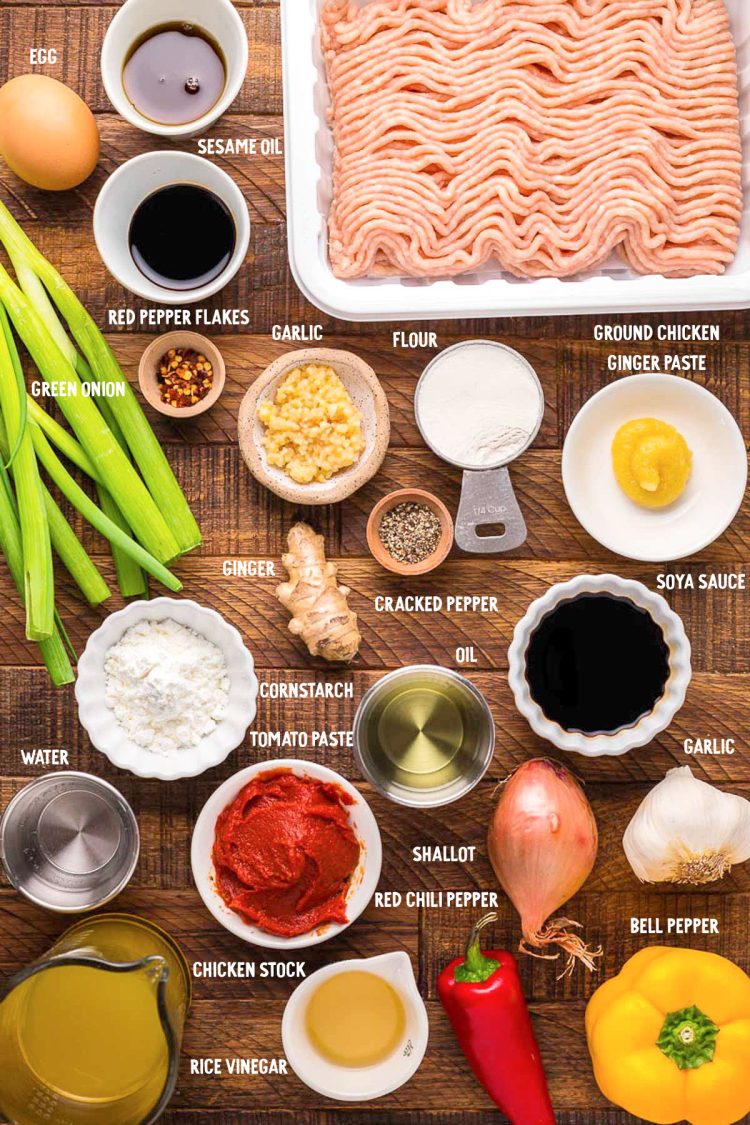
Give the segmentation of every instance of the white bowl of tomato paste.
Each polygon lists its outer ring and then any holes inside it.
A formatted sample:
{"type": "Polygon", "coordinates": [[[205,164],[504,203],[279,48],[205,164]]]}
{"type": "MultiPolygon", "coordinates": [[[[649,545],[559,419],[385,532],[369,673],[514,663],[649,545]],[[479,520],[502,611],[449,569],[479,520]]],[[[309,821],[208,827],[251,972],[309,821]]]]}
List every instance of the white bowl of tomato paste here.
{"type": "Polygon", "coordinates": [[[208,910],[229,932],[256,946],[287,950],[309,947],[331,939],[344,930],[365,910],[378,884],[382,863],[382,843],[375,817],[359,791],[337,772],[312,762],[286,759],[252,765],[225,781],[207,801],[196,822],[192,840],[191,861],[196,886],[208,910]]]}

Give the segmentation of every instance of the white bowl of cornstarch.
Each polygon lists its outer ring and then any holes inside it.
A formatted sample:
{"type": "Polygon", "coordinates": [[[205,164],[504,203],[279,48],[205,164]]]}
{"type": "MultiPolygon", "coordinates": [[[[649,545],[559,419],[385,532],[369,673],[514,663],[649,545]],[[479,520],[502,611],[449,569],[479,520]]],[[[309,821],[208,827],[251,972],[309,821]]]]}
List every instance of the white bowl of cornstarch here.
{"type": "Polygon", "coordinates": [[[76,694],[80,721],[94,746],[116,766],[140,777],[167,781],[196,776],[224,761],[240,744],[255,717],[258,686],[253,660],[238,631],[216,612],[187,599],[158,598],[134,603],[113,614],[92,634],[79,661],[76,694]]]}
{"type": "Polygon", "coordinates": [[[326,313],[347,320],[397,320],[699,310],[750,307],[750,205],[742,193],[750,178],[750,4],[745,0],[682,0],[678,34],[674,34],[674,0],[634,0],[628,5],[591,4],[586,0],[558,0],[521,6],[498,0],[282,0],[288,241],[291,270],[303,294],[326,313]]]}

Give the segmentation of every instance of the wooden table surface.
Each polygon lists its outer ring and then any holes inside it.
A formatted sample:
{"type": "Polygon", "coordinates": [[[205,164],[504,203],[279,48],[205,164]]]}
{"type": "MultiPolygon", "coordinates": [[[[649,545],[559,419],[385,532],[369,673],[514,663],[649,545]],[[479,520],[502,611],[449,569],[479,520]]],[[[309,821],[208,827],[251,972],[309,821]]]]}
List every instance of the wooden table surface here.
{"type": "MultiPolygon", "coordinates": [[[[343,678],[354,682],[354,702],[282,704],[260,700],[256,731],[348,729],[358,697],[385,671],[422,660],[455,666],[456,648],[469,642],[478,656],[470,675],[490,701],[498,729],[498,747],[489,774],[471,795],[447,810],[416,812],[388,803],[363,784],[349,751],[301,751],[359,783],[378,819],[385,845],[381,889],[497,889],[486,855],[485,835],[500,778],[531,756],[551,753],[516,712],[506,680],[507,650],[514,626],[530,602],[555,583],[580,573],[611,571],[655,585],[657,572],[748,572],[750,513],[747,503],[725,536],[690,562],[661,568],[618,559],[587,536],[567,507],[560,476],[561,445],[570,422],[587,398],[612,378],[604,369],[609,348],[593,341],[594,320],[580,317],[410,325],[437,330],[439,347],[474,334],[502,340],[524,351],[539,372],[547,399],[544,424],[534,447],[511,470],[530,527],[527,544],[509,555],[484,559],[456,554],[432,577],[406,584],[380,570],[366,552],[365,521],[376,498],[397,487],[420,484],[438,492],[455,511],[460,475],[424,449],[411,409],[415,380],[434,350],[394,351],[390,324],[349,325],[324,316],[302,299],[287,269],[282,157],[219,159],[247,196],[253,225],[248,265],[211,307],[248,309],[250,329],[218,338],[228,364],[227,388],[218,407],[197,422],[174,425],[152,418],[202,526],[205,544],[177,566],[188,596],[219,611],[240,629],[265,681],[343,675],[316,665],[288,632],[286,615],[274,600],[274,581],[223,577],[224,559],[278,558],[295,511],[257,486],[241,462],[235,438],[237,412],[244,391],[269,361],[290,348],[270,339],[274,324],[323,324],[325,345],[349,347],[371,362],[384,383],[392,409],[392,443],[383,468],[375,480],[343,505],[312,514],[352,591],[364,638],[361,655],[343,678]],[[489,615],[387,616],[374,612],[374,596],[407,591],[421,593],[494,594],[500,611],[489,615]],[[412,845],[476,844],[479,858],[473,865],[415,866],[412,845]]],[[[689,591],[669,595],[693,642],[694,676],[685,707],[653,745],[623,757],[571,763],[586,781],[601,829],[601,848],[593,877],[566,910],[606,952],[597,978],[582,971],[558,982],[555,966],[523,957],[522,973],[561,1125],[619,1125],[635,1119],[607,1105],[593,1081],[583,1028],[584,1005],[596,986],[649,940],[630,936],[630,917],[709,916],[719,919],[720,936],[688,942],[724,954],[750,970],[750,865],[738,868],[719,885],[694,895],[638,886],[620,847],[623,830],[644,794],[671,766],[691,764],[697,776],[750,797],[749,735],[750,625],[745,594],[689,591]],[[688,737],[735,738],[735,756],[685,758],[682,741],[688,737]]],[[[499,1116],[469,1072],[436,999],[435,976],[461,946],[475,912],[371,908],[342,937],[307,953],[308,972],[335,959],[401,949],[411,955],[429,1012],[432,1040],[424,1063],[412,1082],[375,1106],[347,1107],[329,1103],[289,1077],[204,1079],[189,1076],[189,1059],[216,1055],[279,1056],[281,1014],[291,986],[282,982],[196,982],[178,1090],[164,1121],[189,1125],[397,1122],[403,1125],[472,1125],[499,1116]]],[[[142,856],[132,883],[116,905],[159,922],[179,940],[190,959],[245,959],[254,952],[214,923],[192,886],[188,854],[192,825],[208,794],[236,770],[268,755],[245,744],[225,764],[197,779],[169,784],[137,779],[112,769],[79,728],[72,690],[52,691],[34,646],[24,639],[22,614],[4,567],[0,572],[0,808],[39,769],[22,765],[21,751],[39,747],[67,747],[72,766],[111,778],[134,805],[142,831],[142,856]]],[[[0,81],[26,71],[31,46],[57,47],[60,62],[44,70],[74,86],[97,113],[104,146],[100,166],[89,182],[73,193],[53,197],[27,188],[0,166],[0,196],[103,324],[106,310],[137,305],[106,273],[94,248],[90,222],[94,201],[107,176],[128,157],[164,146],[114,116],[102,89],[97,60],[102,38],[116,7],[80,0],[0,3],[0,81]]],[[[251,44],[249,79],[232,112],[211,133],[226,137],[283,137],[278,4],[273,0],[239,3],[251,44]]],[[[721,343],[700,346],[708,355],[708,373],[694,376],[723,400],[749,435],[748,315],[730,313],[691,317],[620,318],[658,323],[687,321],[721,324],[721,343]]],[[[6,885],[0,891],[0,975],[12,974],[44,951],[66,923],[26,903],[6,885]]],[[[58,603],[77,649],[117,602],[87,612],[62,578],[58,603]]],[[[121,333],[111,339],[125,372],[133,379],[147,336],[121,333]]],[[[518,917],[504,900],[493,942],[514,949],[519,936],[518,917]]],[[[100,539],[82,532],[108,576],[113,572],[100,539]]]]}

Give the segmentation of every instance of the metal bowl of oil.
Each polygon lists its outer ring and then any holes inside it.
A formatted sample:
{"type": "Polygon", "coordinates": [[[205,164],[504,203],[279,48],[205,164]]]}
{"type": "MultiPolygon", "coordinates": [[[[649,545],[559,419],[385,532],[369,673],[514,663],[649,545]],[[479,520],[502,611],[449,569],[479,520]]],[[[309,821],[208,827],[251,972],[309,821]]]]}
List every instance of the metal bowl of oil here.
{"type": "Polygon", "coordinates": [[[139,833],[136,819],[128,803],[112,785],[95,776],[73,771],[66,771],[40,777],[24,786],[9,803],[0,822],[0,857],[7,876],[14,887],[36,905],[59,913],[77,913],[95,909],[114,898],[129,882],[139,857],[139,833]]]}
{"type": "Polygon", "coordinates": [[[471,682],[453,670],[431,665],[413,665],[390,673],[377,682],[363,697],[354,720],[354,741],[357,758],[365,775],[377,790],[395,802],[413,807],[436,807],[452,803],[468,793],[484,776],[492,759],[495,741],[494,721],[485,698],[471,682]]]}

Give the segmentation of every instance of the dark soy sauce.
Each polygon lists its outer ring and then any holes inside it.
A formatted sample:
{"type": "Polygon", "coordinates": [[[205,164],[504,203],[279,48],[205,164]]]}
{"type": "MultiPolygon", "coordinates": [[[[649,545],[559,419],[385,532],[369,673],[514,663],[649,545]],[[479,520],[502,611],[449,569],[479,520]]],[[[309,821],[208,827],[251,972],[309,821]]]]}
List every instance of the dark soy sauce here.
{"type": "Polygon", "coordinates": [[[526,673],[532,696],[549,720],[568,730],[587,734],[610,733],[635,725],[639,719],[651,712],[663,694],[670,673],[669,652],[661,629],[649,614],[628,599],[603,593],[581,595],[558,605],[544,617],[530,638],[526,658],[526,673]]]}
{"type": "Polygon", "coordinates": [[[222,96],[226,83],[226,69],[221,50],[205,32],[189,24],[167,24],[153,29],[134,44],[126,60],[123,71],[123,85],[127,96],[133,105],[143,116],[160,125],[183,125],[197,120],[212,109],[222,96]]]}
{"type": "Polygon", "coordinates": [[[205,188],[187,184],[177,184],[162,188],[144,200],[137,209],[132,219],[129,234],[130,251],[138,268],[145,277],[161,287],[179,291],[196,289],[211,282],[221,274],[230,262],[236,243],[235,223],[229,209],[219,197],[205,188]]]}

